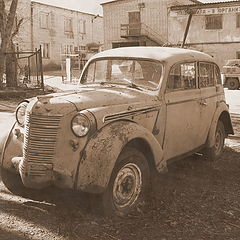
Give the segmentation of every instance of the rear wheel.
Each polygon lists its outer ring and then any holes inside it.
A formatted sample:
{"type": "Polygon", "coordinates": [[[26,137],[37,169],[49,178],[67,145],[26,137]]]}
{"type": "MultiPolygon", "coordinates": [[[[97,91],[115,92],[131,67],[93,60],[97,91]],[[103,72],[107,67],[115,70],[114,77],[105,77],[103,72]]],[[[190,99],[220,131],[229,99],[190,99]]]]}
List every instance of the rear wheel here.
{"type": "Polygon", "coordinates": [[[225,131],[224,125],[221,120],[219,120],[216,128],[215,135],[215,143],[212,147],[207,149],[207,159],[213,161],[219,158],[221,155],[223,151],[225,139],[226,134],[225,131]]]}
{"type": "Polygon", "coordinates": [[[236,78],[229,78],[227,81],[227,85],[229,90],[232,90],[239,89],[239,80],[236,78]]]}
{"type": "Polygon", "coordinates": [[[145,198],[148,187],[150,183],[150,172],[147,160],[141,152],[134,148],[126,148],[119,156],[117,163],[113,170],[108,187],[102,197],[103,205],[105,214],[108,215],[116,214],[121,216],[126,214],[145,198]]]}

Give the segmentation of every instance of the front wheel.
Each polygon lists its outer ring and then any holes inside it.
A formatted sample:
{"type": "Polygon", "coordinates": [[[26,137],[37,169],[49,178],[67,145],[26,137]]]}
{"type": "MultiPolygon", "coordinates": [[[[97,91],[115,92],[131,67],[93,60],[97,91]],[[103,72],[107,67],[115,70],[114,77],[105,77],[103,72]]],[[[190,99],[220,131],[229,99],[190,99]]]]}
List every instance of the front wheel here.
{"type": "Polygon", "coordinates": [[[117,163],[113,170],[108,187],[102,197],[104,211],[106,215],[110,215],[114,214],[122,216],[128,213],[132,209],[137,206],[137,204],[143,200],[146,195],[147,189],[150,183],[150,172],[148,163],[146,158],[141,152],[134,148],[126,148],[119,156],[117,163]]]}
{"type": "Polygon", "coordinates": [[[23,197],[32,198],[34,195],[35,197],[36,191],[33,189],[29,189],[24,186],[21,179],[20,175],[12,172],[8,170],[1,167],[1,169],[0,173],[1,179],[5,187],[12,193],[19,196],[23,197]]]}
{"type": "Polygon", "coordinates": [[[221,155],[223,151],[225,139],[226,135],[224,125],[221,120],[219,120],[216,128],[215,135],[215,143],[212,147],[207,149],[207,159],[213,161],[219,158],[221,155]]]}

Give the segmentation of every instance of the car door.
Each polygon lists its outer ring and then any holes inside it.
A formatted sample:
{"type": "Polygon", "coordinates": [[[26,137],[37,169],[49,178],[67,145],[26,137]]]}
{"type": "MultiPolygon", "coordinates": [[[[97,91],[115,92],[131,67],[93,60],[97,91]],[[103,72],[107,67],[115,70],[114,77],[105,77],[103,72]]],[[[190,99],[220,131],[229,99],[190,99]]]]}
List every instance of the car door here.
{"type": "Polygon", "coordinates": [[[163,150],[164,150],[164,159],[167,160],[177,156],[179,156],[192,150],[200,146],[201,142],[198,137],[199,136],[200,116],[200,112],[201,92],[198,87],[197,80],[197,64],[194,62],[189,62],[185,63],[180,63],[173,66],[168,77],[166,90],[165,94],[166,112],[167,117],[166,122],[165,134],[163,150]]]}
{"type": "Polygon", "coordinates": [[[223,93],[223,89],[221,85],[220,72],[217,66],[213,63],[204,62],[200,62],[199,65],[199,85],[201,92],[201,110],[200,114],[201,114],[200,118],[201,118],[199,129],[200,129],[199,136],[200,140],[201,138],[204,143],[206,141],[207,137],[213,117],[214,113],[215,113],[219,95],[221,96],[223,93]]]}

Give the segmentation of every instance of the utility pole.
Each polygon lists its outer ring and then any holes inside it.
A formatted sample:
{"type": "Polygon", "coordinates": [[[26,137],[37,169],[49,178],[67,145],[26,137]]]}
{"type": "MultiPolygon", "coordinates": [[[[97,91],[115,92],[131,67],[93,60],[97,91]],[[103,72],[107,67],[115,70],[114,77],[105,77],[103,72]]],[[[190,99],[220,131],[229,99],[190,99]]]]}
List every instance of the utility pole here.
{"type": "Polygon", "coordinates": [[[189,14],[187,23],[184,34],[183,41],[181,45],[181,48],[184,48],[186,40],[189,30],[193,14],[196,13],[196,10],[192,10],[188,9],[187,11],[189,14]]]}

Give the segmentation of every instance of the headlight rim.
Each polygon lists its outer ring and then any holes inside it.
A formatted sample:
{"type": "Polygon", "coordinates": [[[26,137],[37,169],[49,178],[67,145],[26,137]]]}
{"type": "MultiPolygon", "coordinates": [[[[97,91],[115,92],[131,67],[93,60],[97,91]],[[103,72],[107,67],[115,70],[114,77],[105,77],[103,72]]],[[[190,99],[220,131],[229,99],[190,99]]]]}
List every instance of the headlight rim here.
{"type": "Polygon", "coordinates": [[[75,114],[71,121],[71,129],[74,135],[79,138],[87,136],[88,132],[89,133],[91,129],[91,123],[90,119],[84,114],[82,113],[79,113],[75,114]],[[76,134],[76,133],[73,129],[73,123],[74,119],[78,116],[81,116],[85,118],[88,122],[89,126],[88,130],[85,134],[80,136],[81,135],[76,134]]]}
{"type": "Polygon", "coordinates": [[[26,110],[29,103],[30,102],[25,100],[21,102],[20,102],[17,107],[15,111],[15,118],[18,124],[22,127],[24,127],[24,122],[22,123],[19,121],[18,116],[18,112],[21,107],[21,105],[25,103],[26,104],[25,111],[25,117],[26,115],[26,110]]]}

